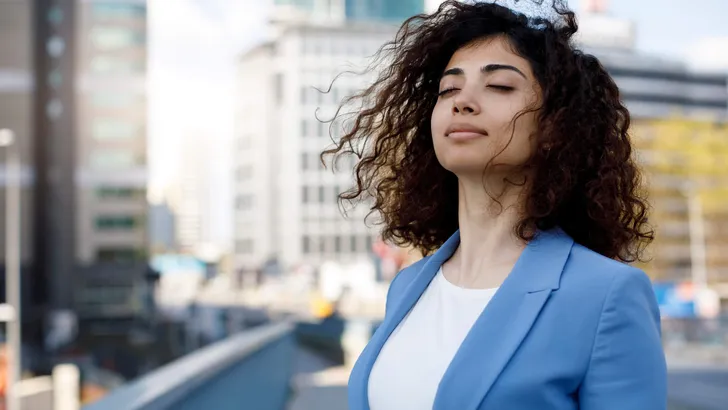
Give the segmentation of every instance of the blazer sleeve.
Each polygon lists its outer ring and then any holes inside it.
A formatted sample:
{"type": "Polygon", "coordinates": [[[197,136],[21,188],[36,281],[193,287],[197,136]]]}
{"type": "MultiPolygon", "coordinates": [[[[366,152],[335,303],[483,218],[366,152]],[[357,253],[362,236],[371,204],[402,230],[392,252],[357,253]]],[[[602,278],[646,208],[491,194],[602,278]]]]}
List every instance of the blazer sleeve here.
{"type": "Polygon", "coordinates": [[[613,279],[604,303],[593,344],[591,356],[587,371],[579,392],[579,408],[583,410],[665,410],[667,405],[667,374],[666,363],[661,341],[660,314],[650,280],[641,270],[630,268],[625,272],[618,272],[613,279]]]}

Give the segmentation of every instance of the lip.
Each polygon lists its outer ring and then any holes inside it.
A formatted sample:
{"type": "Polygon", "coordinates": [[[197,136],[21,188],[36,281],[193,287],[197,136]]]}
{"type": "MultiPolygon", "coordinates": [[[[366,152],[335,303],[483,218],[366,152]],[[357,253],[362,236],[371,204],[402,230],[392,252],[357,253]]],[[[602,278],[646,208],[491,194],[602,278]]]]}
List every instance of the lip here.
{"type": "Polygon", "coordinates": [[[480,128],[467,124],[453,124],[448,127],[445,133],[446,137],[457,140],[468,140],[485,137],[489,134],[486,131],[480,128]]]}

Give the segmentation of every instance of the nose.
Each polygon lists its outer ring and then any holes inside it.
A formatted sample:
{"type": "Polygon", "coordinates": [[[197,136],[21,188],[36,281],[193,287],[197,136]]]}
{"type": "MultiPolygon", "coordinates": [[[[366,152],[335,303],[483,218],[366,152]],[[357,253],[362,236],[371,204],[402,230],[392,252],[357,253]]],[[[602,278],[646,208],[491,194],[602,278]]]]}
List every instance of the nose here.
{"type": "Polygon", "coordinates": [[[480,107],[476,99],[471,96],[464,89],[453,98],[453,103],[452,114],[459,114],[463,115],[467,114],[472,115],[476,115],[480,113],[480,107]]]}

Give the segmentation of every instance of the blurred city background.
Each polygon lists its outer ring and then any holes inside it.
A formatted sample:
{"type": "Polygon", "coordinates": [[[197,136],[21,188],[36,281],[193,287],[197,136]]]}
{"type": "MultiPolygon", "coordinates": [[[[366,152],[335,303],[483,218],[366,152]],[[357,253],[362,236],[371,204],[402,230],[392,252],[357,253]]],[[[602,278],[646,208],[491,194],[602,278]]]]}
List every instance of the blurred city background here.
{"type": "MultiPolygon", "coordinates": [[[[416,252],[382,243],[376,226],[365,225],[366,206],[349,207],[345,217],[335,198],[352,183],[353,158],[343,158],[336,174],[323,169],[317,156],[341,131],[327,123],[342,100],[371,82],[371,75],[357,75],[408,16],[436,9],[437,0],[0,0],[0,261],[4,275],[0,283],[1,307],[0,392],[11,410],[125,409],[256,409],[344,410],[348,370],[382,317],[388,282],[398,270],[421,257],[416,252]]],[[[722,0],[570,0],[581,21],[580,46],[599,57],[616,81],[633,116],[633,137],[649,183],[658,237],[650,248],[651,262],[639,266],[651,276],[663,316],[663,338],[670,369],[670,398],[672,409],[724,409],[728,400],[728,1],[722,0]]]]}

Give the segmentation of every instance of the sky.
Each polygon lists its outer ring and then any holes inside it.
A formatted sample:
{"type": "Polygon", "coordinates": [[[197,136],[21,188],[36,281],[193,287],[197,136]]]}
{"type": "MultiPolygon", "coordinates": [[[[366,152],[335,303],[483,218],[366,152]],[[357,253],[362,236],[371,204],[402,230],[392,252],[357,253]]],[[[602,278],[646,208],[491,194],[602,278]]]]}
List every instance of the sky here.
{"type": "MultiPolygon", "coordinates": [[[[232,148],[234,111],[235,60],[241,52],[265,38],[266,20],[272,0],[149,0],[149,142],[150,198],[155,201],[172,181],[179,167],[198,165],[179,163],[180,141],[192,133],[211,149],[211,202],[219,205],[210,222],[211,241],[229,245],[232,237],[232,148]]],[[[637,47],[640,51],[684,60],[692,67],[708,70],[728,70],[728,0],[608,0],[608,14],[632,20],[637,26],[637,47]]],[[[426,0],[427,10],[434,10],[441,1],[426,0]]],[[[581,0],[570,0],[571,9],[579,10],[581,0]]]]}

